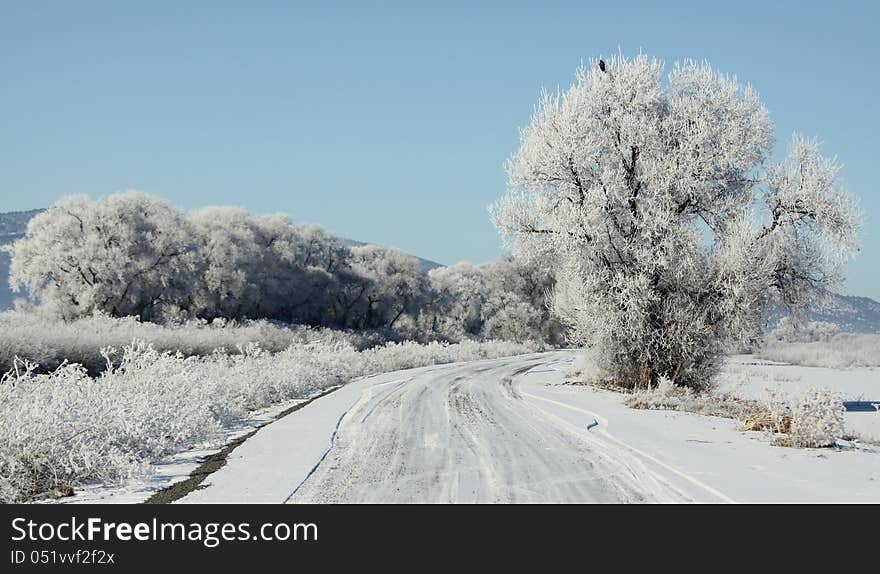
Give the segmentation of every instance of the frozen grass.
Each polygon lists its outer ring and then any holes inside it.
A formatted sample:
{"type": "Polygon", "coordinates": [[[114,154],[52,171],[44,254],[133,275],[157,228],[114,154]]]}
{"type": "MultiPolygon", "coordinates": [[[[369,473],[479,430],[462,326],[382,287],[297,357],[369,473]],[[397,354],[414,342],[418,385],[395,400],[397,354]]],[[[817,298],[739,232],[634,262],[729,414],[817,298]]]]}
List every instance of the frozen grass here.
{"type": "MultiPolygon", "coordinates": [[[[236,355],[249,344],[258,344],[263,351],[278,352],[297,344],[319,343],[323,346],[350,344],[359,350],[381,344],[407,334],[378,332],[348,332],[275,323],[264,320],[241,322],[227,322],[216,320],[210,324],[194,321],[178,325],[163,325],[138,321],[135,317],[117,318],[97,316],[66,322],[46,317],[38,311],[13,311],[0,313],[0,373],[13,369],[15,358],[38,364],[42,372],[51,371],[66,362],[82,364],[90,374],[96,375],[108,365],[100,350],[106,347],[122,347],[136,340],[143,341],[158,351],[180,352],[183,356],[208,356],[218,349],[236,355]]],[[[417,338],[409,333],[409,338],[417,338]]]]}
{"type": "Polygon", "coordinates": [[[624,403],[631,408],[657,410],[674,410],[694,413],[709,416],[716,416],[740,420],[747,419],[757,408],[757,404],[752,401],[744,400],[733,395],[708,391],[697,392],[688,387],[675,386],[669,379],[662,377],[657,387],[650,390],[641,390],[633,392],[624,403]]]}
{"type": "Polygon", "coordinates": [[[534,351],[534,346],[503,342],[441,344],[392,343],[359,351],[348,342],[295,344],[273,355],[254,343],[244,346],[238,355],[215,352],[202,357],[162,351],[141,341],[105,355],[109,365],[98,378],[90,377],[82,365],[64,364],[49,373],[36,373],[34,364],[18,362],[0,384],[0,502],[29,500],[67,489],[88,480],[119,482],[149,471],[150,464],[173,452],[199,445],[217,444],[223,427],[245,417],[247,412],[289,399],[304,398],[359,376],[433,364],[507,356],[534,351]]]}
{"type": "Polygon", "coordinates": [[[835,368],[866,367],[880,367],[880,334],[857,334],[841,333],[831,336],[827,340],[805,341],[788,341],[771,340],[755,354],[759,358],[803,366],[835,368]]]}
{"type": "Polygon", "coordinates": [[[777,392],[768,392],[756,403],[758,408],[747,416],[742,430],[753,431],[766,431],[775,436],[774,445],[811,448],[833,446],[838,439],[845,438],[845,426],[843,400],[841,393],[825,388],[811,387],[796,395],[783,395],[777,392]]]}

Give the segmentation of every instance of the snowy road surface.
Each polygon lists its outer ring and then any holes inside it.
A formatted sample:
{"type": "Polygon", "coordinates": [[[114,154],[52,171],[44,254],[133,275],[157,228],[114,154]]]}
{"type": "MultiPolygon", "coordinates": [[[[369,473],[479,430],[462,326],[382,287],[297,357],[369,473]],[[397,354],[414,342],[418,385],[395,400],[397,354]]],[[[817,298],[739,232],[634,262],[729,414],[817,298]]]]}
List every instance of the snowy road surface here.
{"type": "Polygon", "coordinates": [[[621,443],[605,431],[606,421],[588,410],[563,404],[541,396],[539,381],[549,375],[560,376],[560,363],[571,359],[571,353],[558,352],[421,368],[358,380],[267,427],[235,451],[227,466],[207,479],[207,487],[184,498],[181,502],[504,502],[618,502],[727,501],[726,496],[649,456],[621,443]]]}
{"type": "Polygon", "coordinates": [[[589,430],[549,415],[526,401],[518,390],[517,377],[542,364],[542,359],[519,359],[470,364],[421,373],[404,379],[370,387],[343,419],[327,457],[290,498],[295,502],[610,502],[653,499],[682,500],[682,495],[660,482],[637,460],[630,460],[589,430]]]}

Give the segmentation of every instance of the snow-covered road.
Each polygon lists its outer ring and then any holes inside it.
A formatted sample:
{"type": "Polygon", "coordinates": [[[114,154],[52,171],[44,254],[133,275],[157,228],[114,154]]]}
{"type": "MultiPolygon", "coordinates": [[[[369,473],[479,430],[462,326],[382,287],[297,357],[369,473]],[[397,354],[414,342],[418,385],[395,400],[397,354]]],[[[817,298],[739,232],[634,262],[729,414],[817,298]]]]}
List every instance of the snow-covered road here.
{"type": "Polygon", "coordinates": [[[528,502],[724,501],[725,496],[623,444],[607,433],[602,418],[582,408],[554,405],[554,401],[540,395],[546,375],[560,376],[558,364],[571,360],[572,354],[565,351],[416,369],[361,379],[266,427],[234,452],[227,466],[207,479],[207,488],[192,493],[180,502],[528,502]]]}
{"type": "Polygon", "coordinates": [[[345,416],[327,457],[289,500],[296,502],[598,502],[639,501],[651,498],[682,500],[676,492],[655,484],[647,493],[640,469],[632,469],[586,430],[549,415],[522,399],[516,378],[546,361],[540,358],[517,358],[504,361],[480,362],[438,371],[428,371],[405,379],[369,387],[359,402],[345,416]]]}

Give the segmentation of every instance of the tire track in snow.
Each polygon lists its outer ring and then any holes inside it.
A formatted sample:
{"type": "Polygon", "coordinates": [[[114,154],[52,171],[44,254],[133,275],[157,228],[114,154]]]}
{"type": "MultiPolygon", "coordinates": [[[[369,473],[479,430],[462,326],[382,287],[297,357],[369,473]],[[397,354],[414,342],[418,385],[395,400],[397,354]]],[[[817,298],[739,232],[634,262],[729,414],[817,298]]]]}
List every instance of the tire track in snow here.
{"type": "Polygon", "coordinates": [[[404,384],[396,380],[396,387],[376,398],[371,386],[340,420],[331,445],[319,463],[286,499],[295,502],[548,502],[688,501],[689,497],[633,453],[549,413],[525,400],[515,382],[527,372],[545,363],[533,356],[464,364],[448,370],[418,374],[404,384]]]}
{"type": "MultiPolygon", "coordinates": [[[[291,500],[302,486],[315,472],[324,461],[329,453],[332,449],[335,443],[336,437],[343,420],[351,410],[350,408],[341,414],[336,424],[330,439],[330,443],[327,449],[318,461],[312,468],[305,477],[291,492],[283,501],[285,505],[291,500]]],[[[402,381],[392,381],[372,386],[367,389],[370,395],[375,388],[397,383],[398,387],[406,383],[409,379],[402,381]]],[[[362,422],[372,413],[372,409],[361,421],[362,422]]]]}
{"type": "MultiPolygon", "coordinates": [[[[522,392],[523,396],[553,404],[592,416],[599,424],[598,429],[594,431],[588,428],[587,432],[595,432],[600,434],[617,445],[653,463],[683,479],[722,501],[728,503],[736,503],[736,501],[714,488],[700,481],[694,477],[660,460],[655,457],[616,438],[608,431],[609,421],[598,413],[559,401],[557,401],[530,393],[522,392]]],[[[558,418],[551,413],[544,411],[547,416],[558,418]]],[[[575,429],[579,428],[571,425],[575,429]]]]}

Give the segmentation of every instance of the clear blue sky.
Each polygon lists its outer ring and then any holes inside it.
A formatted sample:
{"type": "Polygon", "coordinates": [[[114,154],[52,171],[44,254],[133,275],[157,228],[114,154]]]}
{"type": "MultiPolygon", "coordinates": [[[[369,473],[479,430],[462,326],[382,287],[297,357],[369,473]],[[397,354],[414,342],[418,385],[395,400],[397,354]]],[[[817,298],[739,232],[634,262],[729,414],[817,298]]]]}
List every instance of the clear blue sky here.
{"type": "Polygon", "coordinates": [[[601,2],[320,2],[124,2],[0,0],[0,212],[47,206],[66,194],[83,193],[96,197],[131,187],[156,194],[187,210],[210,204],[239,205],[257,213],[287,212],[298,222],[315,222],[347,237],[395,246],[443,263],[491,260],[501,249],[485,208],[505,190],[504,162],[517,145],[519,127],[527,123],[541,87],[568,86],[580,61],[621,49],[629,56],[641,50],[670,62],[685,58],[704,59],[756,86],[776,122],[782,148],[794,130],[820,137],[828,154],[836,154],[844,165],[843,177],[867,214],[863,253],[848,269],[847,291],[880,299],[880,200],[876,191],[880,43],[875,35],[880,13],[876,2],[601,2]]]}

